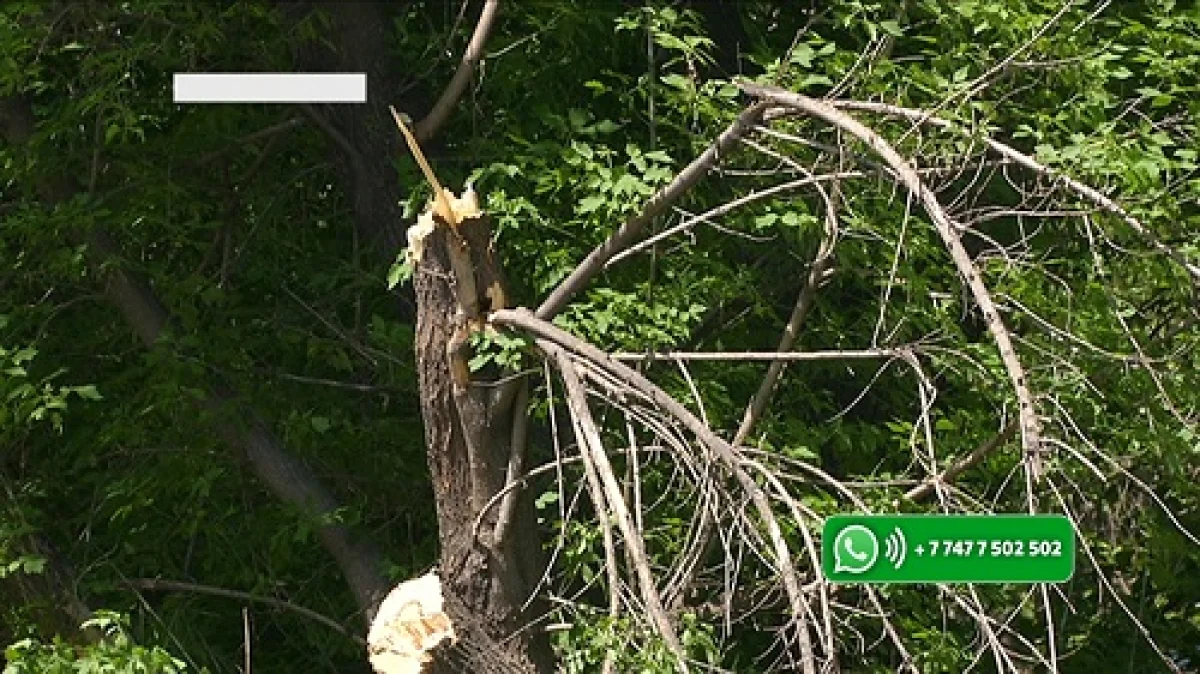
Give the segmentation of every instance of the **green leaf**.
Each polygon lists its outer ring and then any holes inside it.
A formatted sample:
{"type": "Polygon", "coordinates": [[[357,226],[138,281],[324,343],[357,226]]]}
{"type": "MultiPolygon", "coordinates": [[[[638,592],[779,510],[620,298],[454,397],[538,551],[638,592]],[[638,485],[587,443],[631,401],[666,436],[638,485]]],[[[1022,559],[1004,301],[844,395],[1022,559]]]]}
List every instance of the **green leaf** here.
{"type": "Polygon", "coordinates": [[[474,354],[474,356],[468,361],[468,367],[471,372],[478,372],[488,365],[494,359],[494,354],[485,352],[474,354]]]}
{"type": "Polygon", "coordinates": [[[580,201],[576,211],[582,214],[587,214],[595,211],[605,204],[608,201],[602,196],[593,195],[584,198],[580,201]]]}
{"type": "Polygon", "coordinates": [[[86,385],[73,387],[69,390],[86,400],[98,401],[103,400],[103,397],[97,389],[97,386],[88,384],[90,385],[86,385]]]}
{"type": "Polygon", "coordinates": [[[402,254],[398,261],[390,267],[387,277],[387,289],[392,290],[398,285],[407,282],[413,276],[413,265],[409,258],[402,254]]]}
{"type": "Polygon", "coordinates": [[[691,80],[681,75],[672,73],[660,77],[661,82],[669,86],[682,91],[689,91],[693,88],[693,84],[691,80]]]}

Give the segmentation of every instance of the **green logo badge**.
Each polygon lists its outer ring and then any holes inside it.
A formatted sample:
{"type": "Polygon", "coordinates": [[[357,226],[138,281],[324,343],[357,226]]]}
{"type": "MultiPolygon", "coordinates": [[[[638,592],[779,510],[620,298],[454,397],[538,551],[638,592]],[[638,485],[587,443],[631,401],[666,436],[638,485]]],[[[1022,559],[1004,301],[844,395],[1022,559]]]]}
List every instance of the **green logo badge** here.
{"type": "Polygon", "coordinates": [[[834,544],[835,572],[858,574],[868,571],[876,562],[879,552],[879,544],[873,532],[861,525],[852,525],[844,528],[837,534],[834,544]]]}
{"type": "Polygon", "coordinates": [[[1055,583],[1067,581],[1074,571],[1075,532],[1071,521],[1060,515],[993,514],[981,515],[838,515],[827,518],[822,537],[822,565],[825,577],[834,583],[1055,583]]]}

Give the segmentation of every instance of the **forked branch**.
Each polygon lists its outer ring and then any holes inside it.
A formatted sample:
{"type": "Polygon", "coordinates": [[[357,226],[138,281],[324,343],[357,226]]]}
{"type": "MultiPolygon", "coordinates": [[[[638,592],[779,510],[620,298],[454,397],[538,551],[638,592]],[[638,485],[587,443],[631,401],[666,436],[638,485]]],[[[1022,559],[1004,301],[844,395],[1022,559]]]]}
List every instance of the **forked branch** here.
{"type": "Polygon", "coordinates": [[[911,163],[902,156],[879,134],[827,103],[775,87],[769,87],[742,81],[738,86],[755,97],[820,119],[859,139],[880,156],[895,171],[896,179],[921,201],[948,251],[959,273],[981,311],[995,342],[1017,398],[1023,448],[1030,481],[1038,481],[1043,471],[1041,457],[1041,427],[1023,365],[1018,357],[1010,334],[989,291],[958,236],[958,229],[938,200],[936,195],[924,182],[911,163]]]}

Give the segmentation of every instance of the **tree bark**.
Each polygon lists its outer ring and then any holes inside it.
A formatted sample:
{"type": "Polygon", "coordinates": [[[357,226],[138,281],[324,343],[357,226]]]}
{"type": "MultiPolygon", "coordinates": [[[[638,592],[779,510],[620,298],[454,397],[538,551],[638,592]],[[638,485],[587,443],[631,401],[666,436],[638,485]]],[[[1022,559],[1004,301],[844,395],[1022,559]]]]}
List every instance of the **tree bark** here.
{"type": "MultiPolygon", "coordinates": [[[[456,647],[438,650],[435,672],[553,672],[553,655],[544,632],[534,622],[541,614],[540,603],[528,601],[544,571],[532,500],[522,492],[510,506],[486,507],[504,487],[512,449],[514,413],[524,414],[524,399],[515,392],[524,382],[499,383],[468,372],[465,338],[480,326],[489,308],[502,308],[503,300],[486,291],[502,285],[502,275],[492,251],[489,224],[481,218],[470,219],[453,229],[443,221],[429,238],[415,275],[417,365],[430,473],[434,488],[440,540],[440,570],[447,609],[459,638],[456,647]]],[[[387,107],[392,104],[418,118],[424,111],[419,99],[396,100],[401,77],[388,61],[385,34],[397,5],[355,2],[332,6],[334,51],[315,50],[301,58],[305,67],[367,72],[369,101],[364,106],[333,106],[317,112],[319,122],[341,154],[341,164],[360,239],[381,245],[388,261],[405,244],[399,203],[401,191],[392,162],[403,149],[387,107]]]]}
{"type": "Polygon", "coordinates": [[[553,672],[553,660],[548,641],[539,626],[530,626],[540,615],[538,602],[528,602],[543,571],[532,503],[523,496],[503,535],[497,540],[498,509],[486,506],[505,485],[506,467],[514,447],[512,429],[514,413],[525,414],[525,409],[513,409],[521,380],[485,377],[468,371],[466,336],[473,330],[482,329],[482,317],[495,306],[498,294],[486,292],[500,282],[500,270],[490,250],[490,231],[485,218],[468,219],[456,230],[443,224],[425,239],[425,248],[414,278],[417,300],[417,362],[430,469],[436,496],[441,550],[440,569],[449,612],[459,634],[459,646],[439,658],[435,672],[553,672]],[[473,297],[460,296],[463,288],[477,289],[473,297]]]}

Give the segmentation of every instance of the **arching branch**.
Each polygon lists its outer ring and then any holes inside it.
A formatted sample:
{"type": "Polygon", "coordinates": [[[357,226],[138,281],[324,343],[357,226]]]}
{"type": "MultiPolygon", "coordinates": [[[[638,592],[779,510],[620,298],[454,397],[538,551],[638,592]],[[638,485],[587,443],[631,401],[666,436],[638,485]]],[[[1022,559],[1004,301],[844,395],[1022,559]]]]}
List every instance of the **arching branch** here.
{"type": "MultiPolygon", "coordinates": [[[[1031,171],[1058,181],[1072,192],[1122,220],[1131,229],[1151,245],[1154,249],[1167,256],[1181,266],[1192,278],[1194,282],[1200,283],[1200,265],[1187,259],[1180,251],[1163,243],[1147,226],[1123,208],[1120,204],[1093,188],[1061,172],[1040,162],[1008,145],[986,137],[983,142],[992,150],[1003,157],[1031,171]]],[[[948,120],[934,116],[925,111],[887,104],[861,101],[835,100],[827,104],[839,109],[858,110],[901,117],[943,129],[967,132],[948,120]]]]}
{"type": "Polygon", "coordinates": [[[936,195],[924,182],[909,161],[903,157],[879,134],[827,103],[775,87],[769,87],[742,81],[737,86],[757,98],[813,116],[835,126],[859,139],[879,155],[895,172],[897,180],[920,200],[942,239],[960,275],[980,308],[997,347],[1017,398],[1023,450],[1031,481],[1039,480],[1043,471],[1041,456],[1041,427],[1022,363],[1016,353],[1011,336],[990,293],[958,236],[956,226],[939,202],[936,195]]]}

